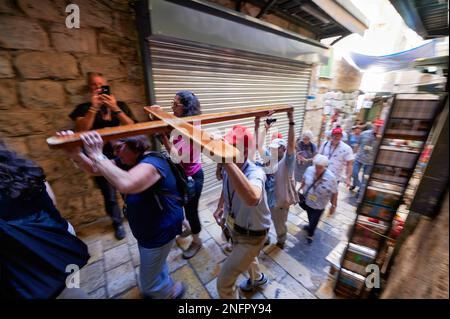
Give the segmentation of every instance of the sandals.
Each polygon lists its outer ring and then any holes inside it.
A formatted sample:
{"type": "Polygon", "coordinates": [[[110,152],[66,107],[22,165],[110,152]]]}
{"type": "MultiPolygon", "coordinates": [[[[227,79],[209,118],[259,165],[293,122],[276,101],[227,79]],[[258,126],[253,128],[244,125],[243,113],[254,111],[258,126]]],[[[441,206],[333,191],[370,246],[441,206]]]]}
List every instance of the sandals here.
{"type": "Polygon", "coordinates": [[[201,248],[202,246],[201,242],[200,244],[193,242],[191,242],[190,247],[189,245],[188,249],[183,252],[182,257],[185,259],[189,259],[195,256],[201,248]]]}

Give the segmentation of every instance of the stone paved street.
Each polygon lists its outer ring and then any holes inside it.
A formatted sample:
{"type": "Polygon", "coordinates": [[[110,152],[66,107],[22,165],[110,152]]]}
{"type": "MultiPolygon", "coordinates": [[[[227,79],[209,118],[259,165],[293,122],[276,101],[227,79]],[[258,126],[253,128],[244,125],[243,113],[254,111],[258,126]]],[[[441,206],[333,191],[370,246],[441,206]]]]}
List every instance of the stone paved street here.
{"type": "MultiPolygon", "coordinates": [[[[258,299],[264,298],[295,299],[334,298],[330,287],[328,273],[331,265],[324,259],[338,243],[346,238],[346,234],[355,217],[355,208],[345,202],[349,192],[342,187],[340,191],[337,212],[331,217],[327,217],[325,211],[316,231],[314,242],[309,246],[305,241],[305,234],[301,227],[308,222],[306,213],[297,205],[291,207],[288,219],[288,239],[284,251],[272,244],[265,247],[259,258],[262,269],[270,277],[270,284],[264,289],[244,297],[258,299]]],[[[137,286],[139,259],[137,244],[126,222],[127,238],[120,241],[116,241],[109,219],[106,217],[94,223],[78,229],[76,234],[88,245],[91,256],[90,263],[81,270],[81,288],[94,298],[141,298],[137,286]]],[[[169,255],[170,271],[174,279],[183,281],[187,288],[185,299],[199,299],[218,298],[216,287],[216,279],[222,263],[227,257],[220,227],[215,223],[212,214],[216,206],[215,194],[202,198],[200,205],[200,216],[203,227],[201,234],[203,247],[196,256],[189,260],[182,259],[182,249],[189,245],[190,238],[179,240],[169,255]]],[[[273,244],[277,240],[272,226],[270,235],[273,244]]],[[[245,279],[243,275],[239,280],[245,279]]]]}

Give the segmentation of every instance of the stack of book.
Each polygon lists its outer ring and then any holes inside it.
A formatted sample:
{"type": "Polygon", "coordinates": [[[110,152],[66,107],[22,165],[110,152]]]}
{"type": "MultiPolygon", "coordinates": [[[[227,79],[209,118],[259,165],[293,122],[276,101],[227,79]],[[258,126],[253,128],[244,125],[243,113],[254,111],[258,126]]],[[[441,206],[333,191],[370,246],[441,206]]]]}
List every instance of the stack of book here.
{"type": "Polygon", "coordinates": [[[368,247],[377,250],[380,242],[380,237],[387,234],[388,228],[388,223],[381,221],[375,222],[368,218],[363,216],[359,216],[355,225],[354,234],[353,233],[352,243],[354,243],[368,247]]]}
{"type": "Polygon", "coordinates": [[[364,276],[367,274],[366,267],[374,262],[376,255],[376,250],[363,246],[352,243],[350,242],[346,258],[343,262],[343,267],[351,271],[359,274],[364,276]]]}
{"type": "Polygon", "coordinates": [[[425,143],[433,124],[440,101],[440,96],[428,94],[397,94],[395,99],[378,147],[373,168],[369,177],[366,188],[360,199],[357,211],[357,218],[341,260],[341,267],[337,277],[335,289],[336,293],[349,297],[364,297],[370,290],[365,284],[365,280],[371,271],[367,269],[368,265],[377,264],[385,273],[392,249],[385,254],[386,247],[393,243],[401,230],[401,225],[395,224],[394,220],[398,209],[405,200],[405,193],[425,143]]]}

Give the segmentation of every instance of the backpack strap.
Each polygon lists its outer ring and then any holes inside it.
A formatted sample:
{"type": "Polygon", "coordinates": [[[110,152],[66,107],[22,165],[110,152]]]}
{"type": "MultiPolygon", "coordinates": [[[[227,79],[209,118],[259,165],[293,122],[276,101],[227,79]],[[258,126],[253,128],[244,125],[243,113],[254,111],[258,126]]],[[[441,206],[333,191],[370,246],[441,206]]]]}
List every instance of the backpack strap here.
{"type": "MultiPolygon", "coordinates": [[[[173,171],[177,169],[173,167],[173,166],[170,158],[164,153],[159,152],[155,151],[151,151],[147,153],[141,158],[144,158],[148,156],[152,156],[165,160],[169,166],[170,169],[173,174],[176,181],[176,185],[178,190],[178,181],[177,172],[173,171]]],[[[153,191],[155,197],[161,209],[162,209],[162,206],[160,202],[159,197],[158,195],[162,195],[162,196],[171,198],[181,202],[184,200],[181,197],[176,195],[169,191],[165,191],[160,188],[157,188],[159,189],[153,191]]]]}

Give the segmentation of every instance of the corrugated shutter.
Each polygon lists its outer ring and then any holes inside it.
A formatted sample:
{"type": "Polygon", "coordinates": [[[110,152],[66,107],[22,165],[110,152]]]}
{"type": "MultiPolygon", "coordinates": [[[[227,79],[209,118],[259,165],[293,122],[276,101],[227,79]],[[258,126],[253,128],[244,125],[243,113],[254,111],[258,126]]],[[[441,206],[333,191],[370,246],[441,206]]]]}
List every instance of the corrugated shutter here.
{"type": "MultiPolygon", "coordinates": [[[[228,52],[224,49],[207,48],[200,46],[168,42],[161,40],[150,40],[154,89],[157,104],[170,111],[174,94],[180,90],[192,90],[199,99],[204,114],[234,110],[242,108],[271,105],[288,104],[293,105],[296,124],[296,134],[301,131],[311,73],[311,67],[305,64],[259,55],[243,53],[228,52]]],[[[205,174],[204,193],[217,190],[220,185],[215,176],[216,165],[204,157],[203,162],[207,162],[203,167],[205,174]]],[[[203,129],[214,129],[223,134],[233,126],[239,124],[254,128],[254,118],[217,123],[202,126],[203,129]]],[[[286,114],[275,114],[274,118],[278,119],[274,126],[287,138],[288,122],[286,114]]]]}

